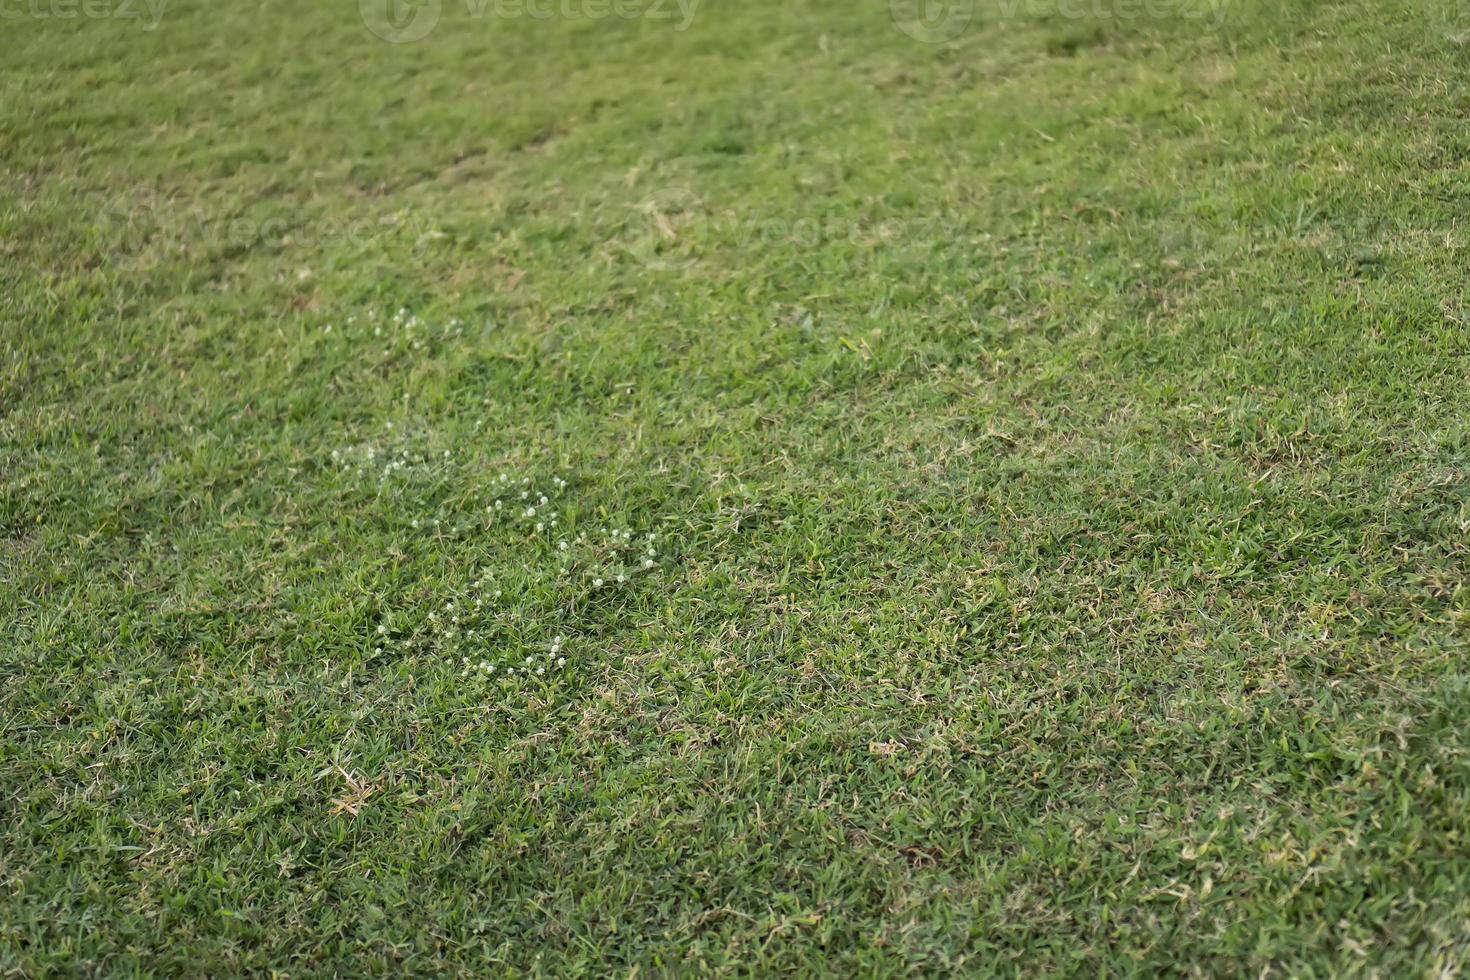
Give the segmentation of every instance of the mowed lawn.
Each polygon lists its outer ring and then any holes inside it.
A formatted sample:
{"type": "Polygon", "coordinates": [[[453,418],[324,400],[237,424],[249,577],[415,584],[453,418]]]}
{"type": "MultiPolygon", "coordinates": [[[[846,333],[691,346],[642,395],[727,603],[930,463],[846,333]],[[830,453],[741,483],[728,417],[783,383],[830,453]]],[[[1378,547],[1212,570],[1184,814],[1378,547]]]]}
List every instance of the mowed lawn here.
{"type": "Polygon", "coordinates": [[[0,11],[0,975],[189,975],[1135,974],[1453,976],[1470,965],[1470,247],[1470,9],[1445,1],[985,0],[912,10],[906,0],[653,0],[609,14],[594,0],[540,7],[455,0],[386,12],[380,2],[16,0],[0,11]]]}

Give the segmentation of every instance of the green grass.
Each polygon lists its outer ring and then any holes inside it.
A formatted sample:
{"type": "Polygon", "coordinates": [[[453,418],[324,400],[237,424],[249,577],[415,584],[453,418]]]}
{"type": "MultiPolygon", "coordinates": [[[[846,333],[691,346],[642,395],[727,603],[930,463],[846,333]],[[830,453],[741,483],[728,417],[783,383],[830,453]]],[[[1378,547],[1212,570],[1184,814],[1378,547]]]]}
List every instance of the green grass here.
{"type": "Polygon", "coordinates": [[[1470,314],[1466,302],[1470,22],[1452,4],[1230,0],[1205,19],[1126,4],[978,3],[966,30],[935,44],[912,39],[879,0],[704,0],[691,19],[478,17],[454,0],[424,40],[391,45],[369,33],[354,2],[168,3],[158,18],[40,17],[48,5],[6,7],[0,112],[0,974],[325,974],[1018,973],[1449,976],[1470,965],[1470,314]]]}

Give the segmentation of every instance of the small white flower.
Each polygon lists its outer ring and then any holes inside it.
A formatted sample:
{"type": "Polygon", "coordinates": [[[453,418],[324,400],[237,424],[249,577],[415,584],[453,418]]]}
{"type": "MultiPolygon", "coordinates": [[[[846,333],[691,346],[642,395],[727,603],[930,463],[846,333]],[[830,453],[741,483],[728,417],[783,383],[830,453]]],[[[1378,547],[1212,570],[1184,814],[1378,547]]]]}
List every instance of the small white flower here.
{"type": "Polygon", "coordinates": [[[594,587],[602,587],[604,583],[603,579],[598,578],[594,580],[594,587]]]}
{"type": "Polygon", "coordinates": [[[652,568],[655,563],[650,557],[649,559],[645,559],[643,567],[646,569],[652,568]]]}
{"type": "Polygon", "coordinates": [[[556,662],[558,667],[560,668],[565,666],[566,660],[564,657],[559,657],[556,662]]]}

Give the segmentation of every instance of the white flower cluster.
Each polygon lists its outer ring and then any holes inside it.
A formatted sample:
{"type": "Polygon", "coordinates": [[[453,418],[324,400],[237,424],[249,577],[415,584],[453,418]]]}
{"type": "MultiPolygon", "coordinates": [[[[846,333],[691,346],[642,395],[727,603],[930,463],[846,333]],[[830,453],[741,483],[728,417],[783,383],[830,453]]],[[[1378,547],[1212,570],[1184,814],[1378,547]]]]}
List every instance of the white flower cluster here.
{"type": "Polygon", "coordinates": [[[331,450],[331,459],[343,472],[354,473],[357,477],[375,476],[381,485],[395,476],[418,472],[429,465],[431,461],[427,456],[410,452],[406,450],[394,451],[381,450],[371,443],[331,450]]]}
{"type": "MultiPolygon", "coordinates": [[[[551,642],[545,656],[545,662],[539,662],[535,656],[525,656],[519,667],[523,676],[545,677],[548,669],[561,670],[567,666],[567,658],[561,654],[565,638],[559,633],[551,642]]],[[[474,663],[468,655],[461,657],[461,678],[477,674],[489,677],[496,674],[500,666],[490,660],[483,658],[474,663]]],[[[518,668],[515,664],[503,667],[502,676],[508,678],[515,678],[518,668]]]]}
{"type": "MultiPolygon", "coordinates": [[[[406,308],[401,308],[390,315],[370,308],[363,317],[371,327],[372,337],[382,339],[386,337],[389,344],[395,344],[413,351],[423,350],[426,344],[433,341],[436,337],[446,339],[464,336],[463,323],[456,317],[439,326],[428,324],[406,308]]],[[[352,313],[343,320],[341,334],[351,334],[357,332],[358,316],[352,313]]],[[[335,324],[329,322],[322,325],[322,333],[329,336],[333,333],[335,324]]],[[[383,351],[385,356],[392,355],[392,346],[383,351]]]]}
{"type": "Polygon", "coordinates": [[[614,599],[617,589],[658,569],[656,534],[605,527],[593,532],[576,529],[581,508],[561,503],[571,483],[557,474],[545,482],[501,472],[478,492],[460,496],[451,510],[440,509],[440,516],[412,519],[411,527],[430,532],[429,542],[457,539],[452,547],[485,549],[482,560],[500,561],[499,570],[486,566],[471,574],[466,585],[442,592],[427,611],[419,614],[411,607],[390,614],[376,628],[375,655],[396,644],[410,654],[425,654],[458,666],[459,676],[494,683],[502,688],[531,683],[549,683],[571,663],[565,634],[578,632],[578,618],[614,599]]]}
{"type": "Polygon", "coordinates": [[[578,534],[570,543],[565,539],[558,541],[557,547],[561,557],[559,574],[565,576],[571,573],[573,561],[579,558],[588,570],[586,576],[595,590],[608,585],[627,583],[632,576],[655,568],[658,555],[654,533],[648,532],[640,541],[636,541],[632,531],[627,529],[620,530],[603,527],[600,532],[601,541],[593,541],[585,531],[578,534]]]}

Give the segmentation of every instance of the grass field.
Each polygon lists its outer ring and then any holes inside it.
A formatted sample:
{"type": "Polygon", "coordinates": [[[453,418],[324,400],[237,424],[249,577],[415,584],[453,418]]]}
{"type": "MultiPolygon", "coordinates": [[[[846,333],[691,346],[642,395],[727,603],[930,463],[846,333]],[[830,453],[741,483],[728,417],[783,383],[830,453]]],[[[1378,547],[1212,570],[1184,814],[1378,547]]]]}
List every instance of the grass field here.
{"type": "Polygon", "coordinates": [[[0,974],[195,975],[1127,974],[1453,976],[1470,966],[1470,310],[1467,306],[1470,10],[1446,1],[989,0],[916,10],[875,0],[451,0],[398,10],[355,0],[0,0],[0,974]]]}

